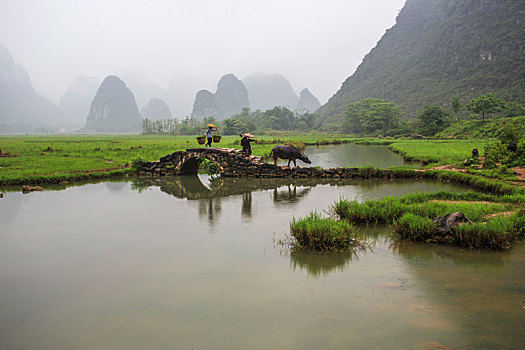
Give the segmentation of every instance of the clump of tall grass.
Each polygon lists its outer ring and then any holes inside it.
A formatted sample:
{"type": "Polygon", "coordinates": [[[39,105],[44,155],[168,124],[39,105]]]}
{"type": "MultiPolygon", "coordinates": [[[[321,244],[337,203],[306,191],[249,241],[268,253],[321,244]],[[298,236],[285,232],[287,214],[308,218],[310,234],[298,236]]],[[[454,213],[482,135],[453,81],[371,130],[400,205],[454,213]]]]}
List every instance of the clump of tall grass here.
{"type": "Polygon", "coordinates": [[[362,166],[358,168],[358,174],[360,177],[367,178],[373,177],[379,170],[372,166],[368,165],[369,166],[362,166]]]}
{"type": "Polygon", "coordinates": [[[400,240],[419,241],[423,241],[441,243],[447,243],[462,247],[479,249],[480,248],[496,250],[510,248],[511,244],[519,235],[520,228],[524,223],[516,214],[509,218],[503,216],[499,216],[485,222],[475,222],[465,223],[454,227],[450,234],[444,235],[438,231],[437,226],[431,219],[420,216],[416,214],[407,213],[394,222],[392,226],[393,231],[400,240]]]}
{"type": "MultiPolygon", "coordinates": [[[[512,209],[510,204],[497,203],[459,202],[430,202],[430,200],[461,200],[462,196],[449,194],[445,192],[439,193],[409,195],[400,198],[396,197],[386,197],[381,200],[371,200],[361,203],[356,200],[342,199],[333,204],[331,210],[341,218],[355,224],[362,223],[370,224],[372,223],[389,224],[409,212],[416,214],[423,217],[434,218],[453,212],[463,212],[472,220],[478,220],[485,215],[512,209]]],[[[466,195],[462,198],[480,198],[473,195],[466,195]]],[[[521,196],[517,196],[517,198],[507,197],[509,201],[513,199],[517,199],[521,196]]]]}
{"type": "Polygon", "coordinates": [[[426,240],[435,233],[435,226],[431,220],[412,213],[406,213],[395,221],[393,225],[393,232],[398,234],[402,240],[417,241],[426,240]]]}
{"type": "Polygon", "coordinates": [[[525,215],[522,210],[512,215],[498,215],[491,218],[489,214],[501,213],[507,211],[517,211],[516,204],[523,204],[523,195],[519,194],[504,196],[499,196],[469,192],[461,193],[436,192],[425,194],[418,193],[399,198],[395,197],[387,197],[382,200],[372,200],[361,203],[356,200],[341,199],[332,206],[332,212],[338,215],[341,219],[353,224],[371,224],[375,223],[392,225],[393,231],[400,240],[422,241],[448,243],[464,247],[475,248],[502,249],[510,247],[511,242],[518,238],[525,238],[525,215]],[[471,222],[455,226],[449,234],[442,234],[433,220],[453,212],[462,212],[471,222]]]}
{"type": "Polygon", "coordinates": [[[343,219],[355,224],[364,223],[368,224],[373,223],[388,223],[401,216],[407,211],[407,205],[400,202],[399,198],[395,197],[387,197],[382,200],[372,200],[361,203],[356,200],[352,200],[342,199],[335,203],[332,207],[333,212],[343,219]]]}
{"type": "Polygon", "coordinates": [[[307,250],[317,252],[340,252],[363,246],[361,240],[357,237],[358,229],[346,221],[341,220],[337,220],[333,218],[322,218],[321,215],[315,212],[312,212],[304,218],[296,219],[294,218],[290,224],[290,228],[292,239],[290,243],[293,250],[307,250]]]}

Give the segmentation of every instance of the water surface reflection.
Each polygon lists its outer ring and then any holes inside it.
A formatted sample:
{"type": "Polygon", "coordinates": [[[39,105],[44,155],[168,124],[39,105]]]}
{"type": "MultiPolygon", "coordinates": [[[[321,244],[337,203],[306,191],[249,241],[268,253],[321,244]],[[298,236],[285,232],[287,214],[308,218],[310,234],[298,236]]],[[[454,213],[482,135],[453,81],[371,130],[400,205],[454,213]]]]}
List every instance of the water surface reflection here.
{"type": "Polygon", "coordinates": [[[425,181],[329,182],[301,180],[223,179],[204,184],[197,178],[138,179],[115,186],[101,183],[25,195],[9,191],[0,202],[0,216],[0,347],[18,349],[165,348],[336,349],[360,348],[373,349],[411,349],[435,342],[455,348],[519,348],[525,333],[521,300],[524,285],[525,251],[518,246],[509,252],[495,255],[428,246],[392,247],[380,227],[363,228],[361,232],[374,242],[372,251],[321,256],[304,253],[292,256],[281,252],[274,242],[288,232],[291,217],[302,217],[312,210],[323,211],[342,196],[363,200],[418,191],[461,190],[458,186],[425,181]]]}

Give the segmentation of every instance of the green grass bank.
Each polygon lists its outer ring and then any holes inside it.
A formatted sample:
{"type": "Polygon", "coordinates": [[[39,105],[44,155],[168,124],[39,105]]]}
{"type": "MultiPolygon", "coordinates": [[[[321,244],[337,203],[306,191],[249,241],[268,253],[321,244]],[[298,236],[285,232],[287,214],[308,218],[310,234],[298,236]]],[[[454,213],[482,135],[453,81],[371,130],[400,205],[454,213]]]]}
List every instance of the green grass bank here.
{"type": "Polygon", "coordinates": [[[462,247],[480,249],[484,248],[495,250],[509,248],[515,240],[525,238],[525,215],[523,208],[525,197],[524,193],[516,193],[502,196],[470,192],[459,193],[438,192],[425,194],[421,193],[399,197],[387,197],[382,200],[372,200],[361,203],[356,200],[341,199],[334,204],[331,209],[339,218],[352,224],[382,224],[391,225],[396,240],[421,241],[432,243],[445,243],[462,247]],[[469,220],[444,232],[440,231],[438,224],[435,220],[448,214],[462,212],[469,220]]]}

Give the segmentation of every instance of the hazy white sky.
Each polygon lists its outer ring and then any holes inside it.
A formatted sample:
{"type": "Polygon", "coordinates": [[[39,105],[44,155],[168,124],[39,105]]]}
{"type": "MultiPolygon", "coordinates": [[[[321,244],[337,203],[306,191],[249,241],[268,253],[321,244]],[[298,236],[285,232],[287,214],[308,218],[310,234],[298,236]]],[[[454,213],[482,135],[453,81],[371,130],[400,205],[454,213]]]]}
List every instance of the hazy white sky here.
{"type": "Polygon", "coordinates": [[[224,74],[233,73],[240,79],[255,72],[279,73],[287,77],[297,92],[307,86],[323,103],[338,90],[345,78],[352,74],[364,56],[377,42],[388,28],[394,25],[395,19],[405,0],[0,0],[0,40],[10,51],[16,61],[26,68],[37,91],[56,102],[79,74],[102,77],[126,69],[138,70],[163,87],[167,87],[172,74],[197,75],[203,82],[203,88],[213,91],[219,78],[224,74]]]}

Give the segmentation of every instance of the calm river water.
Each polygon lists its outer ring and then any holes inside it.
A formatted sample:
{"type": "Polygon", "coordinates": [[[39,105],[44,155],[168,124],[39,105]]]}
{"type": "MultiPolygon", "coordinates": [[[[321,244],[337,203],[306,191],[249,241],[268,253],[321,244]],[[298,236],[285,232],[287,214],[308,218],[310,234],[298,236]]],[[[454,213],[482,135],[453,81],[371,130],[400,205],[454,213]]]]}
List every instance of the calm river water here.
{"type": "Polygon", "coordinates": [[[524,344],[525,246],[517,245],[507,252],[472,251],[440,246],[415,245],[395,247],[387,237],[388,229],[381,227],[362,228],[363,233],[373,241],[371,250],[362,253],[328,255],[302,254],[291,256],[275,242],[288,232],[290,218],[304,216],[311,210],[323,211],[342,196],[363,200],[418,191],[462,190],[456,186],[434,182],[410,181],[364,181],[326,182],[312,181],[220,179],[211,181],[205,176],[119,182],[105,182],[34,193],[6,192],[0,203],[0,349],[400,349],[433,349],[441,344],[458,349],[518,349],[524,344]]]}

